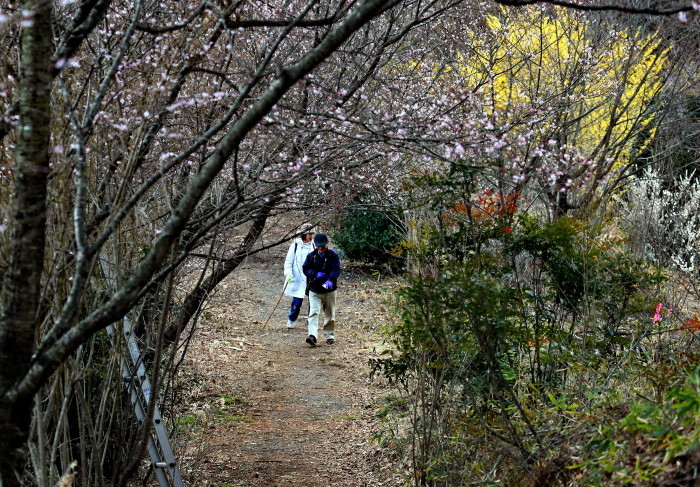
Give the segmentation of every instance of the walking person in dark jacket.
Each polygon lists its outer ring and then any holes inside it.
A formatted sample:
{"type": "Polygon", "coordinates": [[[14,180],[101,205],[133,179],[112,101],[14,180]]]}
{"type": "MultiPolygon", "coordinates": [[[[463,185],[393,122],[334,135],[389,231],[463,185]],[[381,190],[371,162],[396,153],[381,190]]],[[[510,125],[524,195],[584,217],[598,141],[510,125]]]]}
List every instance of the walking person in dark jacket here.
{"type": "Polygon", "coordinates": [[[308,254],[303,265],[303,271],[309,283],[309,293],[310,311],[308,321],[308,336],[305,341],[313,347],[317,345],[318,323],[321,309],[324,309],[324,320],[322,330],[329,345],[334,343],[335,311],[337,280],[341,271],[339,255],[333,250],[328,248],[328,238],[326,234],[318,233],[314,236],[315,250],[308,254]]]}

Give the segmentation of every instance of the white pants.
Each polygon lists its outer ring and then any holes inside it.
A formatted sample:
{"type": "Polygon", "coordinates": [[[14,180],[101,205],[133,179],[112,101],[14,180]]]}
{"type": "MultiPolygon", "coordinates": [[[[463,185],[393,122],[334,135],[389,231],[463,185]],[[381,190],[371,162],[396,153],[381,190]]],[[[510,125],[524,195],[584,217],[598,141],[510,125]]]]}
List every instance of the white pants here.
{"type": "Polygon", "coordinates": [[[322,331],[324,332],[326,339],[334,339],[335,315],[336,291],[328,293],[320,294],[310,291],[309,293],[310,311],[308,321],[308,333],[318,338],[318,323],[321,310],[325,311],[322,331]]]}

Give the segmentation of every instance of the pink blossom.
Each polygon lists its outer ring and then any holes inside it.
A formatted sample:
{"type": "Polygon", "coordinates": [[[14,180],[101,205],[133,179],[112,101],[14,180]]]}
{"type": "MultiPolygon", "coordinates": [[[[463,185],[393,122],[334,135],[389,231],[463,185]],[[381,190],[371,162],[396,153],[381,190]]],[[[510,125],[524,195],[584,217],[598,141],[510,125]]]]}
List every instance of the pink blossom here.
{"type": "Polygon", "coordinates": [[[656,323],[662,320],[661,312],[663,307],[662,303],[658,303],[653,319],[653,323],[656,323]]]}

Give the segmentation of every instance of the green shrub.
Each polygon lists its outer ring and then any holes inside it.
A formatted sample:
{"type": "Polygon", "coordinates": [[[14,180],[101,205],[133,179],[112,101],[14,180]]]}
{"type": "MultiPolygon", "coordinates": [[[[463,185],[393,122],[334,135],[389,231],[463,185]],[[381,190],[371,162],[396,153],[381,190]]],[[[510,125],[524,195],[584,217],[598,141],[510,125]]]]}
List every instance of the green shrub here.
{"type": "MultiPolygon", "coordinates": [[[[625,240],[613,229],[568,216],[549,221],[518,211],[519,193],[502,193],[479,181],[467,171],[454,171],[446,181],[425,179],[414,184],[424,208],[432,208],[416,226],[418,238],[408,244],[412,271],[395,293],[397,320],[387,336],[395,348],[394,356],[374,362],[375,370],[386,374],[391,383],[406,389],[406,399],[411,408],[411,472],[413,485],[441,487],[487,483],[497,478],[509,485],[562,485],[571,476],[599,475],[574,466],[570,456],[580,456],[586,442],[597,433],[598,418],[630,401],[630,392],[619,387],[631,379],[644,383],[646,348],[662,329],[649,313],[657,302],[657,291],[667,275],[630,254],[625,240]],[[608,402],[602,408],[592,405],[590,395],[599,395],[608,402]]],[[[653,470],[642,466],[624,478],[641,479],[653,470]]],[[[678,411],[694,413],[694,402],[689,398],[678,411]]],[[[641,423],[656,413],[651,409],[642,411],[641,423]]],[[[606,450],[601,461],[620,457],[606,450]]],[[[641,428],[630,420],[627,432],[641,428]]],[[[653,434],[665,431],[661,425],[653,434]]]]}
{"type": "Polygon", "coordinates": [[[341,214],[338,225],[333,237],[345,256],[351,259],[380,264],[386,263],[397,264],[399,259],[392,251],[403,238],[403,234],[396,212],[373,209],[365,205],[364,207],[360,207],[348,209],[341,214]]]}
{"type": "MultiPolygon", "coordinates": [[[[581,483],[587,485],[682,485],[695,474],[691,471],[696,467],[692,459],[700,449],[700,431],[697,426],[700,415],[700,367],[696,366],[683,379],[681,383],[670,388],[657,398],[648,398],[638,393],[634,402],[626,402],[623,416],[617,420],[605,423],[601,420],[582,453],[582,462],[566,467],[580,473],[581,483]]],[[[596,417],[606,417],[602,407],[596,417]]],[[[680,366],[677,372],[682,373],[680,366]]]]}

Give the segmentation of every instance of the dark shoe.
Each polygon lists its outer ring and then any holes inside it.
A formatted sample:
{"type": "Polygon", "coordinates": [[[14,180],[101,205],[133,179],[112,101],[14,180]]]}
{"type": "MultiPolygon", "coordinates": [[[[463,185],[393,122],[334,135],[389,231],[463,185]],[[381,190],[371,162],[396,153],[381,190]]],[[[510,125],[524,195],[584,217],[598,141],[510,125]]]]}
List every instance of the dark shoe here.
{"type": "Polygon", "coordinates": [[[330,345],[334,344],[334,340],[333,338],[329,338],[326,340],[326,344],[329,345],[330,345]]]}
{"type": "Polygon", "coordinates": [[[306,339],[305,341],[313,347],[317,346],[317,340],[315,336],[311,335],[309,335],[306,339]]]}

